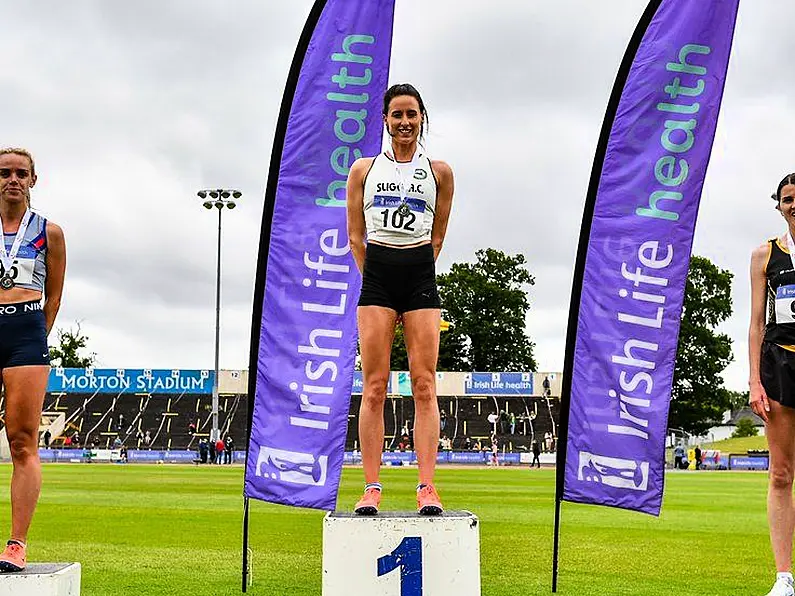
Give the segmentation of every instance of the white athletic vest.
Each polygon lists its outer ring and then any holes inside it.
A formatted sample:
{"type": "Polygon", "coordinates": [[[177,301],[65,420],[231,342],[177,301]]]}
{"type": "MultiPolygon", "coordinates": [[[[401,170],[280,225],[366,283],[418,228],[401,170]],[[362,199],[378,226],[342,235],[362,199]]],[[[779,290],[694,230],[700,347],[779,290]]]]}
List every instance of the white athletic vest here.
{"type": "Polygon", "coordinates": [[[365,179],[363,199],[364,213],[368,240],[374,240],[385,244],[401,246],[430,240],[436,206],[437,184],[431,166],[430,159],[417,151],[412,161],[408,163],[398,163],[389,155],[382,153],[375,157],[372,165],[365,179]]]}

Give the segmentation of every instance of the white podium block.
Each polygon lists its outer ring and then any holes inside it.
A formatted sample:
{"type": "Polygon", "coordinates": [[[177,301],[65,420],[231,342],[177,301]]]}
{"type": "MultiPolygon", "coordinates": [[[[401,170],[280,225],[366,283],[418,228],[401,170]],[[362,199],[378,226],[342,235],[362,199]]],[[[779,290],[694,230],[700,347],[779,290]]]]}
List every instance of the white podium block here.
{"type": "Polygon", "coordinates": [[[323,567],[322,596],[349,596],[353,595],[386,596],[481,596],[480,571],[479,522],[475,515],[467,511],[451,511],[438,516],[421,516],[415,513],[397,512],[382,512],[375,516],[359,516],[352,513],[335,512],[325,515],[323,531],[323,567]]]}
{"type": "Polygon", "coordinates": [[[64,564],[43,563],[29,564],[24,571],[16,573],[0,574],[0,596],[80,596],[81,568],[79,563],[64,564]]]}

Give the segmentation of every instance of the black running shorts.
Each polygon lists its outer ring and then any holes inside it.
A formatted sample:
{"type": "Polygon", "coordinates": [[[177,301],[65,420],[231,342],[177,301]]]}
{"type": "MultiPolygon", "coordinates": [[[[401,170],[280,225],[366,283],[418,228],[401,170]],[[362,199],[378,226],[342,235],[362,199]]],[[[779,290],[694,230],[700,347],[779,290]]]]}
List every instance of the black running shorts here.
{"type": "Polygon", "coordinates": [[[791,408],[795,408],[795,353],[768,341],[763,341],[761,351],[760,374],[762,384],[769,399],[791,408]]]}
{"type": "Polygon", "coordinates": [[[366,248],[362,287],[358,306],[380,306],[395,310],[398,314],[421,309],[441,309],[441,304],[436,282],[434,255],[432,246],[428,244],[410,248],[401,249],[370,243],[366,248]]]}
{"type": "Polygon", "coordinates": [[[22,303],[8,304],[0,304],[0,369],[31,365],[49,365],[50,361],[47,342],[45,318],[40,302],[35,301],[22,303]]]}

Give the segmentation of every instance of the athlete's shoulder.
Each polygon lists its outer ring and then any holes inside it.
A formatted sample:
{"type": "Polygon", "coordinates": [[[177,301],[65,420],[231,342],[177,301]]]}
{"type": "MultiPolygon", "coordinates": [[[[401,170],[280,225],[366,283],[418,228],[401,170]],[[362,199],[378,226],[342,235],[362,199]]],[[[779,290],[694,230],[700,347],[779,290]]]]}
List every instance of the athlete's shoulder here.
{"type": "Polygon", "coordinates": [[[771,254],[772,252],[772,247],[778,239],[774,238],[765,242],[753,249],[751,256],[751,262],[752,268],[759,268],[763,271],[765,270],[771,254]]]}
{"type": "Polygon", "coordinates": [[[452,180],[453,176],[453,172],[451,166],[445,161],[441,160],[431,159],[430,162],[435,175],[440,182],[444,180],[452,180]]]}
{"type": "Polygon", "coordinates": [[[48,219],[46,226],[46,231],[49,241],[57,240],[63,241],[64,237],[64,233],[62,227],[54,222],[48,219]]]}
{"type": "Polygon", "coordinates": [[[375,160],[377,156],[371,156],[369,157],[361,157],[355,160],[350,169],[351,172],[365,172],[371,167],[375,160]]]}

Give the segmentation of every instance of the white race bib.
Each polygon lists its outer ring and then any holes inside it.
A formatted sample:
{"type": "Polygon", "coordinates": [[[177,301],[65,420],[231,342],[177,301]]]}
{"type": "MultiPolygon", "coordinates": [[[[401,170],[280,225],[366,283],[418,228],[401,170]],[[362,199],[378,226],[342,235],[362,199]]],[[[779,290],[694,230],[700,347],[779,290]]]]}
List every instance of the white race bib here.
{"type": "Polygon", "coordinates": [[[374,229],[388,230],[390,232],[410,236],[420,236],[423,232],[424,213],[426,206],[425,200],[416,198],[406,198],[405,206],[409,209],[401,209],[402,201],[400,197],[388,195],[375,195],[373,199],[372,220],[374,229]]]}
{"type": "MultiPolygon", "coordinates": [[[[29,285],[33,283],[33,275],[36,261],[32,258],[26,258],[16,257],[10,269],[10,277],[17,285],[21,284],[25,284],[29,285]]],[[[0,277],[5,276],[5,270],[1,261],[0,264],[0,277]]]]}
{"type": "Polygon", "coordinates": [[[775,304],[776,320],[776,324],[790,324],[795,323],[795,285],[783,285],[778,287],[776,294],[775,304]]]}

